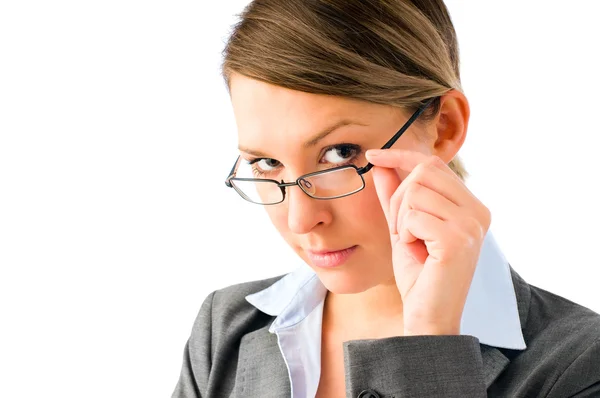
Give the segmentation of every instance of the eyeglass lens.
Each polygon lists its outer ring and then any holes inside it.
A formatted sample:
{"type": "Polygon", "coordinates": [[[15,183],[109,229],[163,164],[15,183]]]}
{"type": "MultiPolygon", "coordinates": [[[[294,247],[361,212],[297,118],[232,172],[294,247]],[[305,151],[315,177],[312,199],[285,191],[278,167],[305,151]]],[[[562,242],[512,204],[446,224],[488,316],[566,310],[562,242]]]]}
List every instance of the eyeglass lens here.
{"type": "MultiPolygon", "coordinates": [[[[346,167],[307,176],[301,177],[298,181],[300,187],[305,193],[314,198],[321,199],[325,199],[345,196],[359,191],[364,188],[364,182],[362,178],[353,167],[346,167]]],[[[281,202],[284,198],[284,194],[282,190],[274,181],[264,180],[246,180],[242,178],[235,178],[230,181],[234,187],[245,199],[255,203],[266,204],[273,204],[281,202]]]]}

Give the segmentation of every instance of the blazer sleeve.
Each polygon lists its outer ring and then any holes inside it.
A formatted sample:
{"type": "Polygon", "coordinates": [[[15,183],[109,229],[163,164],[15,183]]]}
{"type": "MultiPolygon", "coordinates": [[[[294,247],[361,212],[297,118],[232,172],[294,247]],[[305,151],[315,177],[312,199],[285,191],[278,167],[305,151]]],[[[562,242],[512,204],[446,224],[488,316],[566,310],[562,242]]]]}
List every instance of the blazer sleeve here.
{"type": "Polygon", "coordinates": [[[347,395],[353,397],[361,396],[361,392],[370,390],[383,391],[393,396],[442,398],[487,397],[483,368],[483,361],[478,338],[473,336],[458,335],[454,336],[405,336],[371,340],[358,340],[343,342],[347,395]]]}
{"type": "Polygon", "coordinates": [[[208,397],[206,391],[211,368],[212,326],[212,309],[215,292],[213,292],[204,300],[194,324],[192,332],[184,348],[183,362],[179,379],[171,398],[197,398],[208,397]]]}

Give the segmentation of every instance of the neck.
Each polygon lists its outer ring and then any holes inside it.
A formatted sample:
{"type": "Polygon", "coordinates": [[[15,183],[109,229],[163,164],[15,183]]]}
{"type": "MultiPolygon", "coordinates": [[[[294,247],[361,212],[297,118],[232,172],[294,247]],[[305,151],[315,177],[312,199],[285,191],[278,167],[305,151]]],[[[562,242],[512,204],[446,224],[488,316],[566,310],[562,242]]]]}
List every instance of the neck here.
{"type": "Polygon", "coordinates": [[[403,332],[403,309],[402,300],[394,279],[392,281],[378,285],[360,293],[350,294],[337,294],[329,291],[326,296],[323,317],[323,329],[336,332],[348,339],[364,339],[400,336],[403,332]]]}

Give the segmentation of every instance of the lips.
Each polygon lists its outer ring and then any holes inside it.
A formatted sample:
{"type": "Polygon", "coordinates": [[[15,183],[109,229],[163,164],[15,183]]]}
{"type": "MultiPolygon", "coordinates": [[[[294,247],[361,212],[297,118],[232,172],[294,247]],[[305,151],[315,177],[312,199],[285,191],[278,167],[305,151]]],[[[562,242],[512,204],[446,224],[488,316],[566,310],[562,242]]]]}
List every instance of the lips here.
{"type": "Polygon", "coordinates": [[[306,250],[307,255],[311,263],[315,266],[325,268],[331,268],[340,266],[353,254],[357,247],[358,246],[353,246],[340,250],[306,250]]]}

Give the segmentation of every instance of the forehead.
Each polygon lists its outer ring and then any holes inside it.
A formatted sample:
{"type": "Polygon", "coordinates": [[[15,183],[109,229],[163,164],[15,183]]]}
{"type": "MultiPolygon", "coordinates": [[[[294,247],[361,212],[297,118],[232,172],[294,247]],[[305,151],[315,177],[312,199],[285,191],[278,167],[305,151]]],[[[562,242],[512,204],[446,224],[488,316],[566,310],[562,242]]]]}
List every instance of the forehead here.
{"type": "Polygon", "coordinates": [[[253,139],[263,134],[272,134],[285,135],[289,139],[299,136],[311,135],[325,126],[341,120],[351,119],[364,124],[388,115],[393,111],[392,107],[365,102],[343,97],[301,92],[266,83],[237,74],[233,74],[230,80],[230,86],[231,98],[240,140],[253,139]]]}
{"type": "Polygon", "coordinates": [[[334,116],[339,113],[344,113],[347,108],[356,108],[360,106],[361,102],[346,98],[308,93],[289,89],[253,79],[234,73],[230,81],[232,102],[236,115],[247,116],[256,114],[265,115],[273,114],[293,116],[297,114],[303,116],[307,114],[314,115],[325,115],[334,116]]]}

